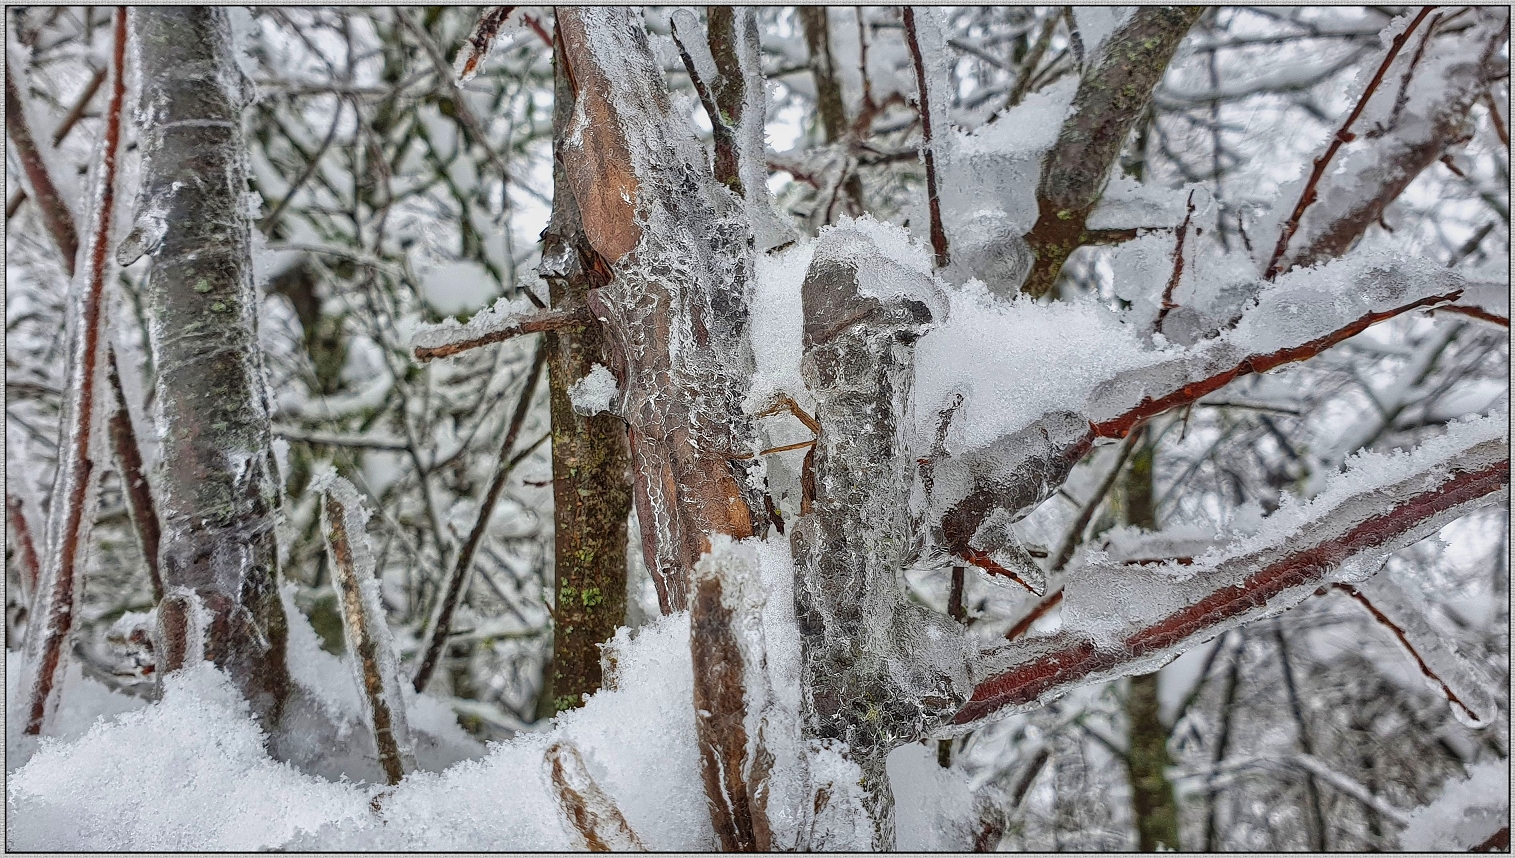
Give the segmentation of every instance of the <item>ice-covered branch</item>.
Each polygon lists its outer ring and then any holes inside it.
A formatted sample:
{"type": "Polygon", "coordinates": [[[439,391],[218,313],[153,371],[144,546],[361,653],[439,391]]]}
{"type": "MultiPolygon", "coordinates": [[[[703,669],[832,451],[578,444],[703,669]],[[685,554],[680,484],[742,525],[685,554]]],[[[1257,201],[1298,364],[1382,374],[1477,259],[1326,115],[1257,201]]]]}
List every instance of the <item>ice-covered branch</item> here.
{"type": "Polygon", "coordinates": [[[1507,420],[1483,418],[1459,425],[1404,455],[1365,454],[1310,503],[1288,506],[1265,521],[1258,533],[1195,559],[1191,565],[1131,566],[1094,563],[1073,574],[1064,588],[1063,630],[1051,637],[1007,645],[987,655],[970,701],[950,721],[960,727],[1001,712],[1030,709],[1076,685],[1155,669],[1188,648],[1253,619],[1283,611],[1330,583],[1359,583],[1378,569],[1389,554],[1426,536],[1469,511],[1508,494],[1507,420]]]}
{"type": "Polygon", "coordinates": [[[1070,253],[1088,242],[1084,235],[1087,219],[1099,201],[1111,171],[1132,128],[1144,117],[1153,94],[1185,34],[1203,10],[1199,7],[1152,6],[1138,8],[1109,39],[1099,58],[1084,74],[1055,146],[1049,151],[1037,192],[1038,220],[1026,237],[1037,259],[1021,291],[1036,298],[1049,293],[1070,253]]]}
{"type": "Polygon", "coordinates": [[[344,628],[344,640],[368,726],[373,732],[379,763],[390,785],[399,784],[407,769],[415,766],[394,650],[381,600],[379,580],[375,576],[374,560],[366,542],[364,527],[368,514],[357,491],[345,480],[329,472],[316,487],[323,497],[323,529],[332,566],[332,579],[344,628]]]}
{"type": "Polygon", "coordinates": [[[1430,26],[1429,50],[1398,65],[1411,67],[1404,74],[1412,76],[1396,99],[1387,92],[1372,100],[1373,92],[1406,39],[1432,8],[1426,6],[1403,32],[1394,37],[1382,66],[1315,166],[1290,218],[1285,223],[1266,276],[1339,256],[1352,246],[1419,174],[1437,162],[1450,147],[1468,138],[1469,111],[1492,79],[1505,65],[1498,52],[1508,35],[1508,11],[1491,8],[1475,10],[1476,22],[1465,31],[1448,35],[1435,32],[1435,18],[1430,26]],[[1345,151],[1335,172],[1325,173],[1338,151],[1345,151]],[[1351,132],[1354,121],[1370,130],[1351,132]]]}
{"type": "Polygon", "coordinates": [[[1480,282],[1470,282],[1465,287],[1463,293],[1454,303],[1438,308],[1438,312],[1446,312],[1457,313],[1507,328],[1510,324],[1510,288],[1508,283],[1480,282]]]}
{"type": "Polygon", "coordinates": [[[421,327],[412,338],[412,349],[417,360],[425,361],[452,356],[465,351],[533,333],[560,331],[580,328],[593,322],[588,309],[582,306],[538,310],[529,306],[527,302],[503,299],[494,306],[479,312],[463,325],[452,319],[421,327]]]}
{"type": "Polygon", "coordinates": [[[13,76],[13,63],[8,62],[5,71],[5,96],[6,130],[12,145],[11,150],[19,163],[30,187],[30,197],[36,201],[44,227],[58,248],[61,266],[69,276],[74,275],[79,242],[73,212],[52,179],[44,156],[33,137],[26,118],[24,101],[18,85],[13,76]]]}
{"type": "Polygon", "coordinates": [[[478,68],[487,58],[500,30],[516,6],[498,6],[485,8],[467,39],[465,44],[459,51],[454,64],[458,82],[467,83],[476,73],[478,68]]]}
{"type": "Polygon", "coordinates": [[[595,781],[578,750],[571,742],[561,740],[549,746],[545,755],[554,794],[570,825],[581,839],[583,848],[592,852],[607,852],[646,851],[646,847],[631,828],[614,800],[595,781]]]}
{"type": "Polygon", "coordinates": [[[154,419],[161,456],[152,482],[161,526],[160,571],[166,595],[159,608],[159,676],[205,658],[215,662],[233,680],[267,730],[279,721],[291,686],[286,661],[287,621],[277,589],[278,549],[274,532],[281,496],[272,446],[269,401],[258,334],[245,144],[240,121],[251,92],[236,59],[230,19],[225,9],[202,7],[142,7],[131,10],[133,60],[140,65],[139,137],[142,161],[133,232],[118,250],[118,261],[148,255],[150,262],[142,293],[156,382],[154,419]]]}
{"type": "MultiPolygon", "coordinates": [[[[928,542],[956,556],[992,555],[1009,545],[1007,528],[1051,494],[1099,439],[1122,439],[1152,417],[1199,400],[1240,378],[1313,357],[1376,323],[1418,308],[1437,306],[1459,299],[1467,283],[1460,275],[1426,260],[1407,260],[1389,255],[1359,254],[1318,269],[1291,273],[1260,292],[1256,304],[1244,313],[1233,328],[1168,357],[1166,351],[1132,358],[1133,367],[1083,381],[1065,400],[1077,409],[1052,411],[1027,421],[1004,424],[1009,430],[996,441],[936,463],[930,526],[939,528],[928,542]]],[[[1027,367],[1032,373],[1062,371],[1027,367]]]]}
{"type": "Polygon", "coordinates": [[[1389,631],[1430,683],[1435,685],[1464,722],[1477,726],[1487,725],[1497,712],[1497,704],[1487,690],[1487,682],[1479,677],[1475,668],[1449,643],[1444,634],[1435,630],[1420,608],[1390,577],[1380,575],[1359,585],[1341,584],[1336,585],[1372,615],[1377,622],[1389,631]]]}
{"type": "MultiPolygon", "coordinates": [[[[942,218],[941,201],[938,186],[934,139],[936,135],[947,133],[948,129],[940,126],[940,121],[946,117],[945,105],[933,105],[927,65],[916,23],[916,10],[910,6],[903,6],[902,13],[906,39],[910,51],[916,78],[918,107],[922,130],[921,154],[924,161],[930,221],[930,238],[937,268],[944,269],[950,264],[950,249],[942,218]]],[[[931,40],[931,49],[942,50],[946,46],[934,43],[940,41],[939,33],[933,33],[937,38],[931,40]]],[[[939,24],[933,19],[929,19],[926,26],[936,28],[939,24]]],[[[926,10],[925,15],[934,15],[934,10],[926,10]]]]}
{"type": "Polygon", "coordinates": [[[94,518],[104,449],[103,430],[105,292],[110,263],[110,248],[125,96],[126,9],[116,10],[111,68],[112,88],[106,112],[99,170],[96,175],[84,263],[70,290],[68,327],[69,343],[67,396],[64,403],[59,455],[46,537],[45,553],[33,599],[26,650],[26,735],[39,735],[57,708],[67,649],[81,601],[81,581],[94,518]]]}

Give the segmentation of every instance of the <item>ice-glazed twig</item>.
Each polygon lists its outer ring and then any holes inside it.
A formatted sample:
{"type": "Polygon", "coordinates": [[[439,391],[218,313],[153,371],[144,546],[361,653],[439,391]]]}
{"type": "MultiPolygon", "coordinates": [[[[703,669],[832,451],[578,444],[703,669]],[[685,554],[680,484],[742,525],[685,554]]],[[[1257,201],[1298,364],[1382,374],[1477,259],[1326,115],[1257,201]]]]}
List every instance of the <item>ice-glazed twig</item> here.
{"type": "Polygon", "coordinates": [[[477,518],[465,542],[460,548],[435,615],[423,654],[413,679],[413,687],[418,693],[424,690],[438,663],[449,633],[451,620],[461,597],[473,559],[484,538],[494,507],[517,460],[510,456],[522,428],[547,356],[547,350],[539,343],[527,374],[502,444],[496,471],[479,504],[477,518]]]}
{"type": "Polygon", "coordinates": [[[52,138],[52,144],[55,148],[59,146],[83,116],[88,106],[103,83],[107,74],[107,69],[103,66],[97,68],[68,113],[55,131],[52,138]]]}
{"type": "Polygon", "coordinates": [[[583,847],[591,852],[628,851],[646,851],[646,847],[631,828],[615,802],[595,781],[576,747],[567,741],[557,741],[547,749],[545,756],[554,793],[572,828],[582,839],[583,847]]]}
{"type": "Polygon", "coordinates": [[[906,39],[910,49],[917,85],[919,115],[922,126],[922,138],[921,151],[925,167],[930,223],[930,238],[937,269],[946,268],[950,263],[950,251],[942,216],[933,143],[936,132],[946,129],[934,129],[928,86],[928,74],[916,26],[915,11],[911,6],[904,6],[902,10],[906,39]]]}
{"type": "Polygon", "coordinates": [[[134,526],[149,574],[155,603],[163,598],[164,590],[159,568],[159,549],[161,529],[149,483],[146,476],[133,424],[119,375],[115,350],[109,352],[108,379],[112,390],[114,405],[108,425],[111,446],[122,483],[129,513],[134,526]]]}
{"type": "Polygon", "coordinates": [[[1161,334],[1164,321],[1170,310],[1177,307],[1172,300],[1175,291],[1181,281],[1185,263],[1183,254],[1188,231],[1195,208],[1193,201],[1193,190],[1188,193],[1185,217],[1178,229],[1173,256],[1172,272],[1162,294],[1159,311],[1154,323],[1154,330],[1161,334]]]}
{"type": "Polygon", "coordinates": [[[20,575],[21,601],[30,607],[32,597],[35,592],[40,573],[40,562],[31,526],[25,513],[23,503],[18,495],[7,491],[6,498],[7,519],[15,539],[15,546],[20,575]]]}
{"type": "Polygon", "coordinates": [[[1393,37],[1384,59],[1350,112],[1332,138],[1325,152],[1313,161],[1313,169],[1292,212],[1281,228],[1277,242],[1265,270],[1264,278],[1272,281],[1280,272],[1280,264],[1304,213],[1317,198],[1317,186],[1334,156],[1343,145],[1353,140],[1357,136],[1349,129],[1365,108],[1403,46],[1417,27],[1432,12],[1433,6],[1423,7],[1403,30],[1393,37]]]}
{"type": "Polygon", "coordinates": [[[30,197],[36,201],[44,227],[58,249],[63,268],[70,276],[74,275],[78,245],[78,237],[73,214],[50,176],[46,162],[28,126],[24,111],[24,102],[19,87],[12,74],[12,67],[8,63],[5,72],[6,129],[12,145],[12,150],[30,186],[30,197]]]}
{"type": "Polygon", "coordinates": [[[1360,605],[1381,625],[1388,630],[1427,679],[1436,685],[1452,706],[1474,724],[1488,723],[1498,706],[1481,684],[1474,668],[1431,625],[1411,598],[1389,578],[1380,575],[1359,585],[1339,584],[1335,585],[1360,605]]]}
{"type": "Polygon", "coordinates": [[[527,334],[563,330],[581,327],[594,321],[587,307],[577,307],[544,310],[529,314],[510,315],[489,319],[488,324],[470,325],[439,325],[425,328],[415,336],[414,356],[423,361],[452,356],[464,351],[496,343],[527,334]]]}
{"type": "Polygon", "coordinates": [[[362,528],[367,516],[356,489],[339,477],[330,474],[322,491],[324,532],[333,570],[332,579],[343,623],[347,651],[376,745],[379,763],[390,786],[402,781],[407,768],[414,766],[404,705],[391,637],[382,607],[373,558],[367,548],[362,528]]]}
{"type": "Polygon", "coordinates": [[[1153,669],[1192,646],[1250,620],[1284,610],[1330,583],[1359,581],[1379,568],[1387,555],[1431,533],[1465,513],[1508,493],[1507,421],[1485,418],[1425,443],[1408,456],[1365,455],[1311,503],[1280,514],[1256,536],[1241,540],[1226,552],[1201,558],[1179,578],[1162,570],[1138,572],[1143,566],[1094,569],[1075,593],[1064,585],[1063,630],[1050,638],[1002,647],[997,653],[1008,660],[1004,669],[978,683],[969,701],[950,721],[964,726],[1003,710],[1029,708],[1073,685],[1153,669]],[[1111,620],[1112,626],[1089,626],[1083,612],[1098,611],[1092,588],[1112,588],[1113,575],[1125,578],[1119,585],[1142,604],[1160,607],[1111,620]]]}
{"type": "Polygon", "coordinates": [[[474,76],[478,68],[487,58],[502,27],[516,6],[498,6],[485,9],[468,38],[466,44],[460,51],[456,62],[458,82],[466,83],[474,76]]]}
{"type": "Polygon", "coordinates": [[[94,489],[101,475],[97,462],[102,451],[99,392],[105,288],[110,260],[110,249],[125,90],[124,77],[127,11],[116,9],[111,69],[112,89],[106,112],[100,171],[95,189],[85,267],[74,285],[70,309],[74,320],[64,425],[46,552],[33,605],[33,634],[28,635],[27,662],[31,672],[27,690],[25,734],[39,736],[56,707],[67,650],[81,594],[80,580],[97,498],[94,489]]]}
{"type": "Polygon", "coordinates": [[[671,17],[672,37],[682,61],[711,124],[714,152],[712,168],[715,179],[739,194],[743,193],[738,164],[738,154],[735,132],[719,105],[712,88],[718,81],[719,73],[705,43],[694,37],[698,34],[699,26],[692,13],[682,8],[671,17]],[[696,51],[705,49],[698,62],[691,51],[691,44],[696,51]],[[701,73],[701,65],[705,65],[705,72],[701,73]]]}

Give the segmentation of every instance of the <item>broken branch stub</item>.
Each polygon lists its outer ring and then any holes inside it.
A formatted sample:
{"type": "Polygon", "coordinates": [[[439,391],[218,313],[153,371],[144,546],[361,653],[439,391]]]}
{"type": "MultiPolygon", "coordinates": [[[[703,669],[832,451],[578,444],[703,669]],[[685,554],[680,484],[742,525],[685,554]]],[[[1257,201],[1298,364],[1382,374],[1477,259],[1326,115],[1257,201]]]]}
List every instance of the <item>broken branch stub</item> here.
{"type": "Polygon", "coordinates": [[[960,636],[951,620],[907,601],[896,577],[905,564],[911,522],[907,504],[915,466],[899,432],[909,402],[912,344],[941,310],[942,301],[928,275],[887,261],[870,239],[856,230],[841,228],[825,233],[802,286],[804,317],[802,374],[818,403],[815,417],[821,429],[813,451],[815,498],[790,535],[797,569],[795,607],[803,651],[802,694],[806,733],[814,738],[840,740],[861,770],[876,849],[894,845],[892,800],[884,765],[888,752],[918,732],[920,724],[956,707],[963,681],[960,636]]]}
{"type": "Polygon", "coordinates": [[[623,851],[647,851],[645,847],[611,797],[595,781],[578,750],[571,742],[559,741],[549,746],[545,756],[554,793],[571,827],[581,839],[585,849],[592,852],[623,851]]]}

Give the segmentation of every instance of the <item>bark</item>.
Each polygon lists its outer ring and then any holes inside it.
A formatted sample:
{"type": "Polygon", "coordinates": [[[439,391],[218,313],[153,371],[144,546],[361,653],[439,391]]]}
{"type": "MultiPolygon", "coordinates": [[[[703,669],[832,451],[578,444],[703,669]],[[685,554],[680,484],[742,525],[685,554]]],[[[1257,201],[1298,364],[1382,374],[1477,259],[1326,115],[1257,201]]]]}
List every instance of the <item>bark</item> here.
{"type": "MultiPolygon", "coordinates": [[[[551,407],[555,551],[554,607],[555,615],[552,662],[542,693],[554,712],[578,706],[583,696],[599,690],[603,680],[599,647],[625,619],[627,521],[631,506],[630,465],[625,424],[612,414],[583,416],[574,411],[567,389],[596,365],[609,363],[600,326],[592,322],[579,330],[548,333],[545,341],[551,407]]],[[[541,276],[547,281],[552,307],[585,306],[590,289],[603,284],[605,273],[597,269],[565,171],[562,151],[574,101],[559,43],[555,44],[554,203],[551,218],[543,234],[541,276]]]]}
{"type": "Polygon", "coordinates": [[[1133,127],[1145,115],[1153,94],[1186,32],[1203,11],[1202,7],[1140,7],[1109,39],[1100,58],[1085,72],[1064,125],[1045,162],[1038,190],[1038,220],[1026,238],[1037,259],[1021,291],[1034,297],[1049,294],[1066,259],[1078,248],[1091,242],[1084,225],[1102,195],[1107,180],[1133,127]]]}
{"type": "MultiPolygon", "coordinates": [[[[1126,762],[1139,841],[1138,850],[1152,853],[1160,848],[1177,849],[1179,844],[1176,796],[1165,772],[1173,763],[1167,748],[1168,730],[1160,720],[1157,671],[1131,677],[1125,704],[1128,727],[1128,746],[1126,762]]],[[[1125,482],[1126,524],[1152,530],[1158,529],[1153,481],[1156,446],[1149,441],[1141,446],[1132,458],[1125,482]]]]}
{"type": "Polygon", "coordinates": [[[747,472],[755,463],[752,423],[741,408],[754,367],[747,331],[746,289],[752,275],[751,236],[735,199],[708,174],[688,123],[674,115],[639,17],[627,9],[577,9],[559,11],[558,31],[575,97],[575,111],[562,161],[596,265],[612,275],[607,283],[589,292],[590,307],[602,324],[612,369],[622,392],[617,410],[627,423],[635,478],[634,499],[643,531],[644,553],[665,614],[687,607],[688,573],[716,533],[743,539],[763,526],[761,493],[749,485],[747,472]]]}
{"type": "Polygon", "coordinates": [[[229,23],[225,10],[205,7],[153,7],[132,12],[134,48],[142,78],[139,115],[142,163],[137,225],[120,252],[124,262],[144,252],[152,257],[145,290],[152,358],[157,369],[155,416],[162,462],[154,479],[163,533],[159,566],[167,595],[159,607],[160,675],[203,657],[224,668],[267,728],[277,723],[290,688],[286,661],[286,620],[277,589],[278,570],[274,528],[280,496],[271,447],[269,407],[256,328],[257,303],[251,259],[244,146],[240,126],[246,83],[233,58],[229,23]]]}

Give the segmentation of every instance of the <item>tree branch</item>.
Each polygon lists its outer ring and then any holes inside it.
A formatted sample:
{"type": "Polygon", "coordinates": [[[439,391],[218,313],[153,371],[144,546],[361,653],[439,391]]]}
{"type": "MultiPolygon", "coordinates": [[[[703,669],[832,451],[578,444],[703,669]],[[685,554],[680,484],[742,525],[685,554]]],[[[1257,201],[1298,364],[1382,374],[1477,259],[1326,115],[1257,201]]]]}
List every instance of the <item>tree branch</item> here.
{"type": "MultiPolygon", "coordinates": [[[[80,603],[82,572],[97,500],[95,488],[100,477],[100,407],[96,398],[104,368],[101,358],[104,308],[125,95],[126,8],[118,8],[115,13],[111,95],[107,110],[99,179],[95,192],[84,271],[72,291],[70,313],[73,317],[66,416],[48,531],[47,557],[39,578],[27,646],[28,683],[24,734],[38,736],[56,711],[68,644],[80,603]]],[[[21,112],[8,110],[8,118],[21,112]]],[[[7,76],[9,101],[12,87],[7,76]]]]}
{"type": "Polygon", "coordinates": [[[146,477],[133,424],[119,376],[115,350],[109,349],[108,379],[113,393],[114,405],[109,421],[109,435],[127,504],[149,574],[155,602],[163,600],[164,590],[159,565],[159,553],[161,529],[149,483],[146,477]]]}
{"type": "Polygon", "coordinates": [[[930,238],[935,258],[935,264],[938,269],[945,269],[950,263],[949,245],[943,224],[935,161],[933,119],[928,86],[928,75],[917,30],[914,7],[902,6],[904,28],[914,67],[917,86],[919,115],[922,125],[921,153],[925,166],[930,222],[930,238]]]}
{"type": "Polygon", "coordinates": [[[573,330],[591,324],[594,320],[588,308],[582,305],[543,310],[529,315],[510,315],[498,318],[492,316],[484,317],[488,310],[482,311],[476,322],[461,326],[456,323],[428,326],[419,330],[413,339],[413,353],[417,360],[428,361],[436,358],[449,357],[471,349],[493,344],[527,334],[573,330]]]}
{"type": "Polygon", "coordinates": [[[630,827],[614,800],[594,780],[576,747],[567,741],[557,741],[548,748],[545,755],[553,791],[570,824],[582,839],[585,849],[591,852],[632,851],[647,851],[640,839],[630,827]]]}
{"type": "Polygon", "coordinates": [[[30,186],[30,195],[37,203],[44,227],[58,249],[62,266],[69,276],[74,275],[78,248],[78,238],[73,213],[53,182],[43,155],[33,137],[26,121],[23,98],[13,77],[11,65],[7,64],[5,72],[6,102],[6,128],[12,144],[14,153],[30,186]]]}

